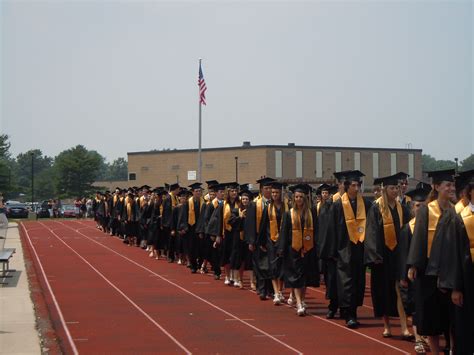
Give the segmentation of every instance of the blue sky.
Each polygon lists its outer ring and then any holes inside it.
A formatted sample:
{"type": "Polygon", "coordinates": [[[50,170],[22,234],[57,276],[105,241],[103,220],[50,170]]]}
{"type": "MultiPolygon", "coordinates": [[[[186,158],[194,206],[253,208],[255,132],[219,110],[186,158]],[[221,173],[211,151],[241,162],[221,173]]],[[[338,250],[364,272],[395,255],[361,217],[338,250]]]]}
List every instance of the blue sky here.
{"type": "Polygon", "coordinates": [[[473,9],[471,1],[349,1],[261,2],[61,1],[1,1],[1,131],[10,135],[14,155],[36,147],[51,157],[79,143],[96,150],[111,160],[130,152],[167,148],[196,148],[198,143],[198,59],[202,57],[208,105],[203,108],[203,147],[238,146],[244,141],[261,144],[321,145],[404,148],[408,144],[440,159],[464,158],[473,152],[473,9]]]}

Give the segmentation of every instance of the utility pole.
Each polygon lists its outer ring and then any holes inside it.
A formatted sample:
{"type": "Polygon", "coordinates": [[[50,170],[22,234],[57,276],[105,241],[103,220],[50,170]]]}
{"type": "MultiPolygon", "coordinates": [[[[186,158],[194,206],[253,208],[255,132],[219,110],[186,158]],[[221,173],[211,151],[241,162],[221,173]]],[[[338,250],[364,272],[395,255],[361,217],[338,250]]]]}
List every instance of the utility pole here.
{"type": "Polygon", "coordinates": [[[31,184],[32,206],[34,206],[34,154],[35,153],[31,152],[31,184]]]}
{"type": "Polygon", "coordinates": [[[238,182],[238,158],[239,157],[235,156],[235,181],[238,182]]]}

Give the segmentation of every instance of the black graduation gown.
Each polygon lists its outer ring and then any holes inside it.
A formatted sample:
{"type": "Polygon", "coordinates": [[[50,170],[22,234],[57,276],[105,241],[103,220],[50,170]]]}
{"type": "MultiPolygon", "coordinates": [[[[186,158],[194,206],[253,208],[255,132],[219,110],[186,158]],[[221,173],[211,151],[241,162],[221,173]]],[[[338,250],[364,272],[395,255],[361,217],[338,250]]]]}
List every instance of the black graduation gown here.
{"type": "MultiPolygon", "coordinates": [[[[314,223],[316,217],[313,209],[311,211],[313,218],[313,233],[314,247],[302,256],[300,251],[295,251],[292,247],[292,230],[291,211],[286,211],[283,216],[280,237],[278,243],[278,255],[281,255],[283,259],[283,265],[285,286],[290,288],[319,287],[319,274],[317,253],[316,226],[314,223]]],[[[301,225],[304,225],[303,220],[301,225]]]]}
{"type": "Polygon", "coordinates": [[[408,278],[408,274],[407,259],[411,241],[413,236],[408,222],[402,228],[400,232],[400,236],[397,247],[398,249],[398,267],[397,265],[398,273],[398,281],[404,280],[408,283],[408,287],[406,288],[400,286],[400,294],[406,315],[412,315],[414,311],[415,304],[414,293],[414,285],[408,278]]]}
{"type": "Polygon", "coordinates": [[[239,216],[240,209],[235,207],[232,211],[232,215],[230,221],[231,226],[232,224],[232,248],[230,256],[230,265],[231,269],[236,270],[240,269],[243,263],[247,266],[249,250],[248,251],[248,246],[244,239],[241,239],[241,232],[243,232],[243,228],[245,220],[245,218],[239,216]]]}
{"type": "Polygon", "coordinates": [[[414,322],[420,335],[439,335],[449,329],[449,320],[450,296],[448,292],[441,292],[440,289],[451,290],[455,284],[455,263],[452,257],[456,252],[456,217],[454,208],[443,210],[437,224],[432,244],[430,257],[427,256],[429,211],[427,206],[421,206],[417,213],[415,227],[406,264],[417,268],[417,277],[415,281],[415,313],[414,322]]]}
{"type": "Polygon", "coordinates": [[[245,234],[245,239],[248,245],[254,245],[255,249],[252,253],[253,270],[256,276],[257,284],[265,284],[264,280],[271,280],[272,276],[268,267],[268,254],[261,250],[257,244],[259,242],[258,237],[262,232],[263,225],[262,221],[263,219],[264,209],[262,209],[262,216],[260,225],[257,231],[257,206],[255,201],[252,201],[247,208],[247,215],[244,226],[245,234]]]}
{"type": "Polygon", "coordinates": [[[460,215],[458,215],[456,224],[458,232],[457,245],[457,255],[452,255],[456,262],[455,282],[454,289],[463,292],[463,307],[454,306],[454,342],[455,354],[474,354],[474,328],[472,325],[474,317],[474,266],[470,250],[470,243],[466,227],[460,215]]]}
{"type": "MultiPolygon", "coordinates": [[[[273,242],[270,236],[270,222],[268,214],[268,209],[270,208],[271,204],[265,207],[263,213],[261,233],[258,237],[257,241],[257,245],[265,248],[267,252],[260,250],[260,256],[262,260],[262,264],[268,272],[272,280],[273,279],[277,279],[284,280],[283,258],[277,255],[278,241],[273,242]]],[[[274,209],[276,216],[278,228],[278,233],[280,234],[284,210],[283,204],[280,209],[274,209]]]]}
{"type": "MultiPolygon", "coordinates": [[[[198,231],[202,231],[203,216],[201,210],[200,201],[193,201],[194,205],[194,211],[195,223],[192,227],[188,222],[189,206],[187,200],[180,209],[178,220],[178,231],[184,231],[183,240],[185,253],[188,254],[193,268],[198,267],[195,265],[198,253],[198,231]]],[[[201,203],[204,205],[204,202],[201,203]]]]}
{"type": "MultiPolygon", "coordinates": [[[[171,239],[169,244],[173,243],[177,253],[184,254],[184,239],[179,233],[179,226],[183,222],[179,220],[182,218],[183,214],[181,211],[185,205],[181,204],[172,209],[172,214],[170,228],[172,229],[170,230],[175,232],[175,236],[170,236],[171,239]]],[[[187,222],[187,214],[186,216],[186,224],[187,222]]]]}
{"type": "Polygon", "coordinates": [[[379,205],[375,202],[370,209],[367,215],[367,226],[364,244],[364,262],[371,268],[371,293],[374,312],[375,317],[389,316],[398,317],[396,287],[399,275],[399,262],[400,218],[396,207],[393,209],[388,207],[392,216],[397,242],[397,244],[392,251],[385,244],[385,240],[383,224],[383,219],[381,214],[379,205]]]}
{"type": "Polygon", "coordinates": [[[129,216],[127,208],[125,201],[124,199],[124,206],[122,212],[122,219],[124,222],[124,227],[126,236],[130,236],[133,237],[137,236],[138,230],[138,208],[137,203],[133,199],[131,206],[131,212],[129,216]]]}
{"type": "MultiPolygon", "coordinates": [[[[330,243],[328,256],[334,255],[336,259],[337,277],[337,290],[339,305],[342,309],[351,309],[353,313],[357,307],[363,304],[365,289],[365,280],[366,268],[364,262],[364,242],[355,244],[350,240],[346,225],[343,207],[341,198],[333,203],[330,212],[329,230],[327,238],[335,238],[330,243]]],[[[364,207],[367,215],[372,203],[368,200],[364,198],[364,207]]],[[[351,314],[350,317],[356,317],[356,314],[351,314]]],[[[353,214],[356,215],[357,209],[353,214]]],[[[361,206],[355,207],[360,208],[361,206]]]]}
{"type": "Polygon", "coordinates": [[[161,214],[160,210],[161,204],[156,202],[151,204],[148,210],[148,215],[149,223],[147,244],[155,246],[155,248],[158,248],[158,242],[160,238],[161,230],[161,214]]]}

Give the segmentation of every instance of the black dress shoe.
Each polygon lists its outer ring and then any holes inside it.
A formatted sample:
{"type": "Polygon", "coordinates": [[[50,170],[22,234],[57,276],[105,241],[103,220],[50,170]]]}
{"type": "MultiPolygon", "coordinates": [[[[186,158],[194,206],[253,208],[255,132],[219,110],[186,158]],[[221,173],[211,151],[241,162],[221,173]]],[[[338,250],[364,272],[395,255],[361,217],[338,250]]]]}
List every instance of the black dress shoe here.
{"type": "Polygon", "coordinates": [[[329,319],[334,319],[335,317],[335,313],[337,312],[330,310],[327,313],[326,318],[329,319]]]}
{"type": "Polygon", "coordinates": [[[260,300],[265,301],[263,300],[267,300],[267,296],[264,294],[260,294],[259,296],[260,300]]]}
{"type": "Polygon", "coordinates": [[[348,328],[352,329],[356,329],[358,328],[358,324],[356,320],[351,318],[351,319],[348,320],[346,324],[348,328]]]}
{"type": "Polygon", "coordinates": [[[191,269],[191,273],[194,274],[198,271],[195,269],[191,269]]]}
{"type": "Polygon", "coordinates": [[[216,280],[220,280],[220,275],[216,274],[214,276],[215,281],[216,280]]]}

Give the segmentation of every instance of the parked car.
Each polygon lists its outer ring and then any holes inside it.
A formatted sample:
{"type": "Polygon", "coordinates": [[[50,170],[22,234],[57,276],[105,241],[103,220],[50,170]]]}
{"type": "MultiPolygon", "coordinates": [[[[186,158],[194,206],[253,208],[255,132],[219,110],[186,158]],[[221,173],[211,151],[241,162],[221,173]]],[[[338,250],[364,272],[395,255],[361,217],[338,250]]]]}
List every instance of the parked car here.
{"type": "Polygon", "coordinates": [[[51,207],[49,203],[49,201],[43,201],[39,207],[36,212],[37,216],[37,218],[51,218],[49,210],[51,207]]]}
{"type": "Polygon", "coordinates": [[[6,214],[8,218],[28,218],[29,211],[24,203],[17,202],[13,203],[11,200],[6,207],[6,214]]]}
{"type": "Polygon", "coordinates": [[[63,205],[61,209],[61,216],[65,218],[73,218],[77,217],[75,207],[74,205],[63,205]]]}

